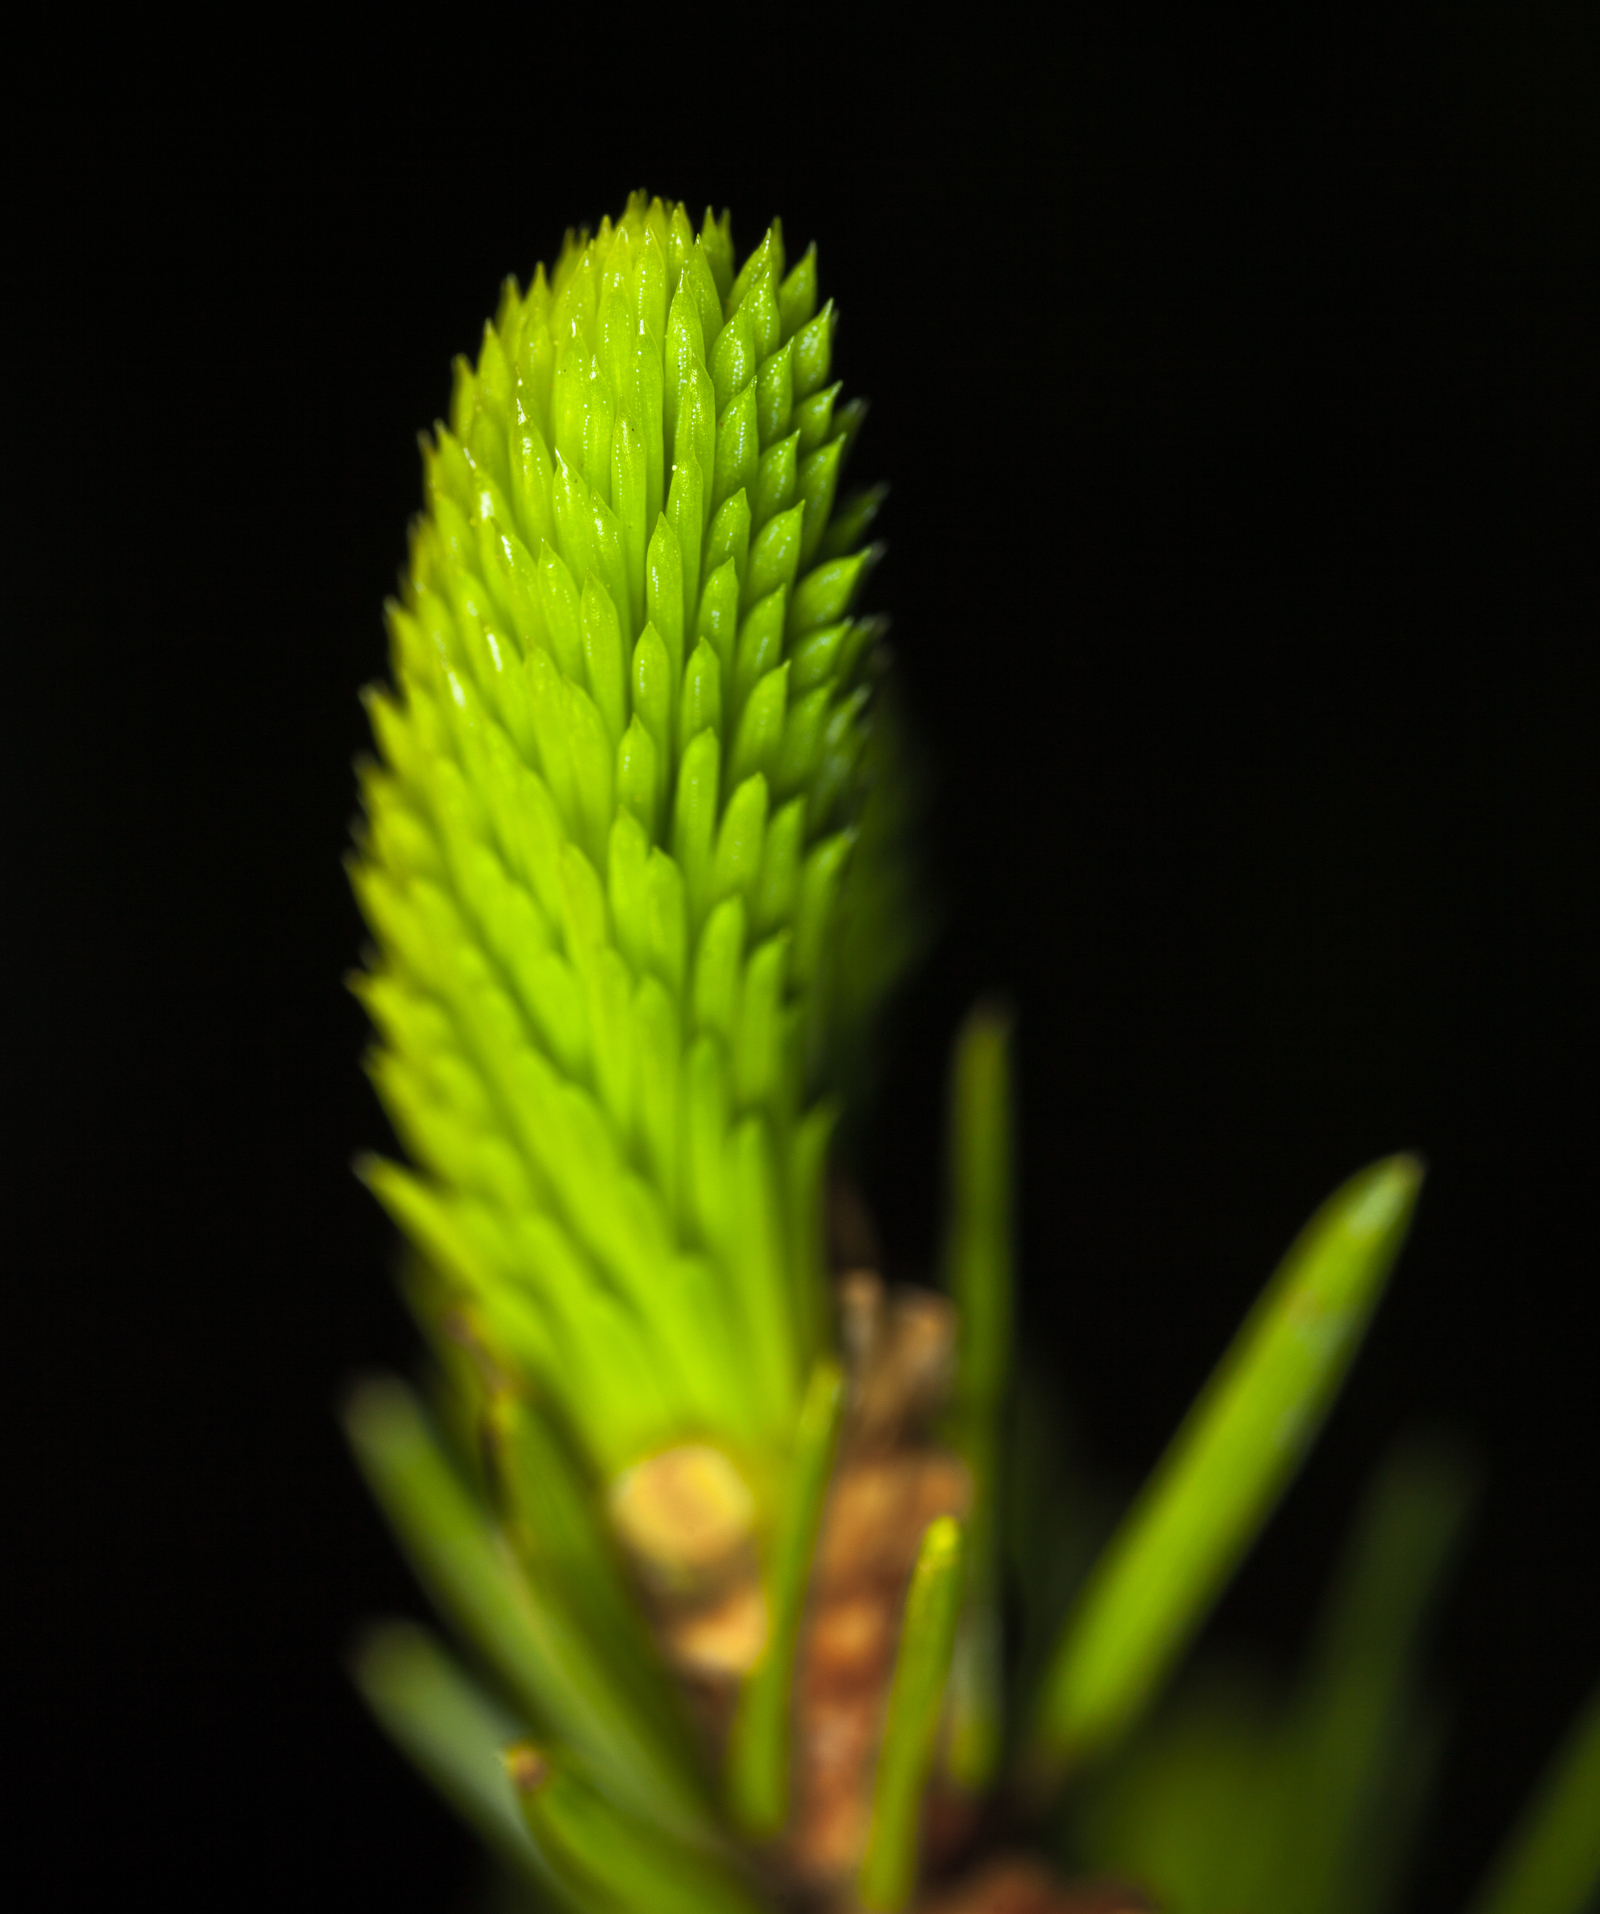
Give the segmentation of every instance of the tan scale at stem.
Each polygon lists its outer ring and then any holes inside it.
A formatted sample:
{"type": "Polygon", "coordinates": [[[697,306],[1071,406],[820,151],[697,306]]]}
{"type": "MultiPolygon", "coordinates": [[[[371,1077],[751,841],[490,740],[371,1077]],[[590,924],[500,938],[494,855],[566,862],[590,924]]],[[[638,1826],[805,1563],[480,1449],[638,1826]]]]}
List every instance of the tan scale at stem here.
{"type": "MultiPolygon", "coordinates": [[[[853,1268],[835,1281],[835,1296],[847,1384],[845,1422],[816,1550],[794,1684],[794,1797],[788,1829],[767,1860],[785,1901],[838,1914],[855,1906],[853,1884],[866,1847],[877,1753],[908,1585],[924,1533],[939,1517],[969,1515],[973,1488],[964,1462],[931,1438],[930,1427],[947,1405],[952,1381],[957,1319],[948,1298],[921,1288],[888,1289],[874,1271],[853,1268]]],[[[686,1444],[648,1459],[618,1478],[607,1497],[611,1524],[635,1571],[658,1644],[719,1754],[740,1678],[765,1643],[766,1611],[756,1564],[754,1504],[729,1459],[704,1444],[686,1444]]],[[[1004,1859],[916,1901],[917,1914],[1135,1914],[1147,1904],[1120,1886],[1064,1888],[1034,1864],[1004,1859]]],[[[970,1804],[943,1818],[959,1835],[973,1815],[970,1804]]]]}

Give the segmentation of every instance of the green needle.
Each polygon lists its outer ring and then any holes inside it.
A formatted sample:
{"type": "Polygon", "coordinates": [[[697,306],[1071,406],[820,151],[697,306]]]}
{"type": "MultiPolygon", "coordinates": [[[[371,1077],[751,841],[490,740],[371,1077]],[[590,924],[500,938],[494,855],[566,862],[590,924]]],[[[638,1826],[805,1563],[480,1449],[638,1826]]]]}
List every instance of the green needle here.
{"type": "Polygon", "coordinates": [[[889,1914],[906,1906],[915,1887],[919,1857],[921,1801],[931,1767],[951,1663],[963,1584],[963,1533],[955,1519],[945,1515],[930,1525],[924,1536],[908,1594],[876,1773],[869,1842],[857,1887],[863,1906],[889,1914]]]}
{"type": "Polygon", "coordinates": [[[1235,1338],[1093,1571],[1048,1668],[1038,1708],[1029,1763],[1038,1781],[1071,1769],[1115,1742],[1148,1704],[1201,1623],[1291,1479],[1333,1401],[1405,1236],[1423,1174],[1417,1160],[1397,1155],[1358,1174],[1325,1203],[1305,1228],[1235,1338]]]}

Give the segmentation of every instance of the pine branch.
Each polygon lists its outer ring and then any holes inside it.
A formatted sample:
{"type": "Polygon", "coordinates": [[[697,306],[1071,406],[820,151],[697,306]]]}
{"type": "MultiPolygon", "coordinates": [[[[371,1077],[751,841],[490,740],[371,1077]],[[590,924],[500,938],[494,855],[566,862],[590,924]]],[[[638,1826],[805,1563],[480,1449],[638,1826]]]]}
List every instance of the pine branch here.
{"type": "MultiPolygon", "coordinates": [[[[1208,1674],[1169,1693],[1184,1656],[1331,1408],[1404,1237],[1421,1176],[1410,1157],[1374,1164],[1334,1194],[1297,1242],[1073,1601],[1038,1692],[1008,1698],[1003,1623],[1012,1593],[1036,1616],[1047,1591],[1018,1585],[1001,1534],[1062,1523],[1059,1481],[999,1519],[1019,1478],[1012,1429],[1013,1161],[1009,1019],[980,1008],[957,1042],[944,1294],[889,1290],[825,1225],[836,1126],[861,1112],[875,1015],[919,943],[906,770],[883,672],[883,619],[859,613],[883,489],[839,490],[866,408],[831,378],[835,309],[822,299],[814,247],[791,265],[777,221],[740,264],[727,222],[639,196],[503,297],[423,452],[424,502],[389,625],[394,685],[367,694],[377,754],[359,768],[365,817],[350,872],[374,945],[354,985],[378,1033],[367,1066],[407,1160],[365,1159],[360,1172],[411,1244],[406,1287],[435,1355],[437,1420],[403,1383],[367,1384],[347,1411],[353,1449],[416,1572],[476,1673],[408,1623],[370,1633],[354,1669],[377,1718],[496,1854],[529,1906],[626,1910],[922,1908],[924,1914],[1112,1914],[1146,1905],[1133,1875],[1173,1914],[1390,1906],[1436,1740],[1418,1676],[1423,1617],[1466,1501],[1458,1470],[1406,1453],[1381,1480],[1298,1691],[1208,1674]],[[1070,1887],[1014,1850],[1030,1842],[1103,1877],[1070,1887]]],[[[1600,1879],[1594,1722],[1586,1720],[1483,1891],[1482,1908],[1582,1914],[1600,1879]]]]}

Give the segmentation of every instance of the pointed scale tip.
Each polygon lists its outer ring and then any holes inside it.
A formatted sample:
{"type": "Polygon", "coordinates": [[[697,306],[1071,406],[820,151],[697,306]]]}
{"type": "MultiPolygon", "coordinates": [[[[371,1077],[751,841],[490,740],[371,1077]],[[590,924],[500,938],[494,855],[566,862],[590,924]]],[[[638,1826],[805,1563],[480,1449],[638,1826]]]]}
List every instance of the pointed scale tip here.
{"type": "Polygon", "coordinates": [[[1420,1157],[1409,1153],[1402,1153],[1383,1160],[1365,1174],[1364,1187],[1352,1192],[1354,1200],[1343,1218],[1346,1232],[1360,1241],[1372,1240],[1391,1231],[1415,1204],[1427,1168],[1420,1157]]]}

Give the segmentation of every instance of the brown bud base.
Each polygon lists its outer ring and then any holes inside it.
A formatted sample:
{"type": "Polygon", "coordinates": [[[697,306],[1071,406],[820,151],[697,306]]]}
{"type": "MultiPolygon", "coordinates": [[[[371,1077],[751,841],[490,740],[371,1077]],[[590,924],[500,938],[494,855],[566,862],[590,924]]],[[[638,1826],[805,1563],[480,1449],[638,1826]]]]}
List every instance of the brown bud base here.
{"type": "Polygon", "coordinates": [[[926,1438],[926,1427],[944,1403],[952,1367],[955,1319],[946,1299],[924,1291],[887,1292],[876,1273],[854,1269],[838,1285],[848,1394],[845,1427],[820,1534],[795,1680],[795,1803],[786,1856],[797,1879],[816,1892],[837,1892],[854,1875],[866,1848],[875,1762],[907,1589],[924,1532],[938,1516],[968,1514],[972,1488],[964,1463],[926,1438]]]}
{"type": "MultiPolygon", "coordinates": [[[[801,1904],[842,1914],[855,1907],[853,1886],[868,1840],[875,1764],[908,1585],[924,1532],[938,1516],[969,1514],[973,1488],[964,1462],[931,1439],[930,1428],[946,1405],[953,1378],[957,1323],[949,1300],[929,1290],[887,1290],[876,1272],[857,1266],[838,1278],[837,1299],[847,1384],[846,1420],[820,1534],[795,1680],[795,1806],[783,1857],[801,1904]]],[[[1007,1857],[925,1891],[910,1914],[1148,1914],[1149,1903],[1127,1888],[1109,1884],[1062,1885],[1035,1863],[1007,1857]]],[[[936,1778],[927,1816],[927,1858],[942,1875],[979,1831],[980,1804],[939,1786],[936,1778]]]]}
{"type": "MultiPolygon", "coordinates": [[[[957,1323],[949,1300],[929,1290],[887,1289],[875,1271],[854,1266],[837,1279],[836,1296],[846,1384],[845,1419],[820,1527],[794,1674],[792,1810],[785,1837],[763,1858],[769,1886],[787,1906],[817,1914],[850,1914],[870,1827],[875,1769],[907,1592],[924,1534],[938,1517],[970,1514],[973,1484],[964,1461],[932,1439],[931,1426],[946,1406],[953,1378],[957,1323]]],[[[754,1499],[729,1459],[716,1449],[689,1443],[647,1458],[615,1481],[607,1499],[611,1526],[631,1565],[658,1644],[717,1759],[723,1751],[740,1684],[766,1647],[770,1620],[759,1574],[754,1499]]],[[[984,1826],[999,1831],[974,1798],[954,1792],[936,1776],[927,1802],[925,1859],[938,1880],[918,1898],[909,1914],[1147,1914],[1149,1904],[1127,1888],[1097,1884],[1063,1886],[1035,1863],[1008,1857],[955,1876],[984,1826]]]]}
{"type": "Polygon", "coordinates": [[[964,1882],[918,1902],[914,1914],[1149,1914],[1150,1903],[1131,1889],[1116,1883],[1084,1883],[1061,1885],[1034,1863],[1018,1860],[1000,1860],[990,1864],[964,1882]]]}
{"type": "Polygon", "coordinates": [[[615,1482],[608,1498],[611,1525],[634,1568],[660,1652],[679,1680],[714,1755],[720,1756],[742,1679],[760,1658],[768,1640],[769,1620],[755,1543],[755,1506],[748,1487],[725,1455],[701,1443],[666,1450],[636,1465],[615,1482]]]}

